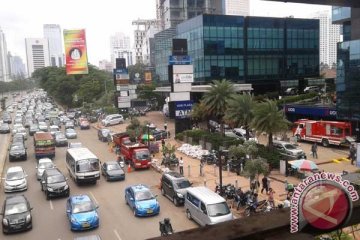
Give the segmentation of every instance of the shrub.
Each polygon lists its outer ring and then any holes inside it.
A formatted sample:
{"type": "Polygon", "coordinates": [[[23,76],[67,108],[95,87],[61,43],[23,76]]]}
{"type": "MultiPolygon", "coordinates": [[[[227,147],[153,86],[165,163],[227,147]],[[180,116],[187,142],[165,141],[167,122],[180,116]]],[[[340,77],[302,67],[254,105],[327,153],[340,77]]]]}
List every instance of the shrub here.
{"type": "Polygon", "coordinates": [[[266,146],[258,144],[258,156],[266,160],[272,170],[272,168],[278,169],[280,165],[280,160],[281,156],[277,149],[273,148],[270,148],[266,146]]]}
{"type": "Polygon", "coordinates": [[[184,133],[182,132],[177,134],[176,133],[175,138],[176,140],[183,141],[184,139],[184,133]]]}

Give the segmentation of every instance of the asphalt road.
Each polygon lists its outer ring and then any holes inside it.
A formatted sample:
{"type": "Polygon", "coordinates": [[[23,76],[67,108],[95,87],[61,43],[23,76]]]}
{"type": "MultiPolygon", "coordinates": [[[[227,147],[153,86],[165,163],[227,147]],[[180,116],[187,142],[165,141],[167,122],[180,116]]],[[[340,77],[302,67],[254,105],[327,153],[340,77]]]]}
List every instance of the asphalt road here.
{"type": "MultiPolygon", "coordinates": [[[[9,166],[21,165],[28,174],[28,190],[22,193],[28,198],[33,208],[33,228],[31,231],[3,236],[0,232],[0,239],[53,240],[70,240],[75,237],[95,234],[99,234],[104,240],[133,240],[159,236],[159,221],[166,217],[170,218],[175,232],[198,227],[195,223],[187,219],[183,207],[176,207],[166,198],[162,196],[160,191],[157,187],[160,179],[160,174],[151,169],[127,173],[125,181],[119,182],[106,182],[103,177],[96,185],[87,185],[79,186],[75,184],[73,180],[69,178],[68,182],[70,186],[71,195],[76,194],[89,194],[99,206],[100,224],[100,228],[83,232],[74,232],[70,231],[70,227],[65,212],[66,198],[53,199],[48,201],[40,188],[40,184],[36,179],[36,161],[34,156],[33,141],[31,136],[27,141],[28,161],[9,162],[7,157],[4,168],[4,173],[9,166]],[[134,217],[129,207],[125,204],[124,197],[124,188],[130,185],[139,183],[147,184],[157,196],[161,207],[160,214],[157,216],[142,218],[134,217]]],[[[97,140],[96,131],[93,129],[80,131],[77,127],[78,139],[70,141],[80,142],[87,147],[97,155],[101,161],[114,160],[115,154],[108,151],[107,144],[97,140]]],[[[66,147],[61,147],[56,149],[56,155],[54,162],[59,169],[68,177],[65,165],[65,159],[66,147]]],[[[4,193],[3,184],[0,185],[0,199],[1,205],[6,195],[4,193]]],[[[3,143],[3,137],[7,137],[7,135],[2,135],[0,141],[3,143]]],[[[6,144],[0,144],[2,148],[6,144]]]]}

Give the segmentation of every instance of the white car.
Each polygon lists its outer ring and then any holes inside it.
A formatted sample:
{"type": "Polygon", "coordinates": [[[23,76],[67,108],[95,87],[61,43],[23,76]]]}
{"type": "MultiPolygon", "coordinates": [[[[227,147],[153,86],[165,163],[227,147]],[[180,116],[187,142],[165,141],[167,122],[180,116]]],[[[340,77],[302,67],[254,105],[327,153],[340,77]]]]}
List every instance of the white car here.
{"type": "Polygon", "coordinates": [[[36,167],[37,171],[36,177],[37,175],[37,180],[40,180],[42,176],[45,169],[48,169],[55,168],[55,166],[52,160],[48,158],[42,158],[38,160],[38,163],[36,167]]]}
{"type": "Polygon", "coordinates": [[[60,132],[58,131],[60,130],[58,126],[54,125],[51,125],[49,128],[49,130],[52,136],[54,137],[56,132],[60,132]]]}
{"type": "Polygon", "coordinates": [[[69,128],[65,130],[65,134],[66,138],[71,139],[75,139],[77,138],[77,134],[75,130],[71,128],[69,128]]]}
{"type": "Polygon", "coordinates": [[[102,124],[105,126],[107,126],[119,124],[124,122],[124,119],[122,115],[120,114],[111,114],[113,115],[109,115],[104,119],[102,120],[102,124]]]}
{"type": "Polygon", "coordinates": [[[38,124],[40,132],[41,131],[47,132],[48,131],[48,127],[46,123],[44,122],[39,122],[38,124]]]}
{"type": "MultiPolygon", "coordinates": [[[[246,140],[246,130],[242,128],[234,128],[233,131],[233,133],[237,135],[240,138],[246,140]]],[[[256,141],[254,142],[258,143],[258,139],[251,133],[253,132],[249,132],[249,141],[256,141]]]]}
{"type": "Polygon", "coordinates": [[[22,191],[27,190],[27,181],[26,179],[27,175],[21,166],[14,166],[16,167],[11,167],[7,170],[4,183],[4,189],[5,193],[10,192],[22,191]]]}
{"type": "Polygon", "coordinates": [[[27,130],[23,127],[19,127],[13,130],[13,135],[17,134],[18,133],[23,135],[25,140],[27,140],[27,130]]]}

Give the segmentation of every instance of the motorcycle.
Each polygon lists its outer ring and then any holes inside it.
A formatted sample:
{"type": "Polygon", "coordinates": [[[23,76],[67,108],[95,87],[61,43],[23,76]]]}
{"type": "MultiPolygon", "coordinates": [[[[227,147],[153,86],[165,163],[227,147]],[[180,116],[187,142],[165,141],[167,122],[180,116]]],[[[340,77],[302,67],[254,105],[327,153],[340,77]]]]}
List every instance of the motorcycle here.
{"type": "Polygon", "coordinates": [[[272,208],[271,207],[266,200],[263,200],[257,203],[253,199],[249,198],[246,204],[247,205],[244,212],[245,214],[245,216],[250,216],[251,214],[263,212],[267,212],[271,211],[272,208]]]}
{"type": "Polygon", "coordinates": [[[167,236],[173,234],[174,232],[169,218],[165,218],[164,220],[159,222],[159,227],[161,235],[162,236],[167,236]]]}

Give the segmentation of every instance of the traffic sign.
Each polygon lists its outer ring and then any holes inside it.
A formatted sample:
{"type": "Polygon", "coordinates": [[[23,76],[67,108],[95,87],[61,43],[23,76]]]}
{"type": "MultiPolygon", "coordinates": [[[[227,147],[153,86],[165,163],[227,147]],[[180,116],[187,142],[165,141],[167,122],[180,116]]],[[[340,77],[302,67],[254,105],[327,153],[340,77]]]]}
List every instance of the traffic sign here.
{"type": "Polygon", "coordinates": [[[187,55],[181,56],[176,56],[172,55],[170,56],[169,57],[169,65],[186,65],[191,64],[191,57],[187,55]]]}

